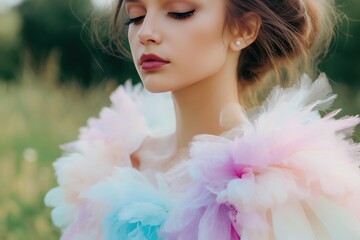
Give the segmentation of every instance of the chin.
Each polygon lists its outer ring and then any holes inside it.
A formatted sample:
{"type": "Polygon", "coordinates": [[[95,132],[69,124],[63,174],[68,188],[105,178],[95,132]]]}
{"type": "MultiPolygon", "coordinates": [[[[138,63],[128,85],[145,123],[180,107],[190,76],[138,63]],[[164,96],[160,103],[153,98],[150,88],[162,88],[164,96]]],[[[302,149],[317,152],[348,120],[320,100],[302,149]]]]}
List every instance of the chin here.
{"type": "Polygon", "coordinates": [[[164,79],[156,78],[148,76],[146,77],[141,77],[144,87],[150,92],[155,93],[159,93],[168,92],[173,90],[173,88],[169,82],[164,79]]]}

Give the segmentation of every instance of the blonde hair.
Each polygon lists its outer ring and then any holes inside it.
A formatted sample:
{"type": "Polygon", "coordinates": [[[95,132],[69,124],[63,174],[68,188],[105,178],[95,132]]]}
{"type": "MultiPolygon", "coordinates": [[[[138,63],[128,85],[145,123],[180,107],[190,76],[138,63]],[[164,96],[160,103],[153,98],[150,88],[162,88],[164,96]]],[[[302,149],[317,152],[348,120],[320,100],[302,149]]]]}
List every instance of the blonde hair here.
{"type": "MultiPolygon", "coordinates": [[[[317,72],[317,66],[320,59],[327,51],[331,42],[338,16],[334,0],[227,0],[227,12],[225,22],[225,28],[232,26],[239,26],[239,29],[246,29],[248,23],[242,20],[245,14],[251,12],[260,16],[262,22],[256,41],[243,50],[238,61],[239,99],[243,106],[250,107],[258,104],[263,91],[276,84],[280,84],[284,86],[292,84],[299,78],[301,74],[306,73],[314,77],[317,72]]],[[[118,0],[116,7],[113,23],[113,40],[118,50],[122,52],[129,53],[122,44],[124,29],[118,27],[118,22],[123,22],[126,14],[123,14],[124,0],[118,0]]]]}

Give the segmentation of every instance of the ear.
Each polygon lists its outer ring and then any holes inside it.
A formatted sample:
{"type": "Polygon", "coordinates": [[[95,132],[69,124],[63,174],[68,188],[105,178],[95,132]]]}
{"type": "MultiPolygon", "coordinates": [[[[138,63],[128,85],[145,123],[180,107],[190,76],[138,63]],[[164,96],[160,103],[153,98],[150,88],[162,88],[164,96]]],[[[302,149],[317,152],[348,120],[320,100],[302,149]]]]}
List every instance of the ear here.
{"type": "Polygon", "coordinates": [[[241,18],[240,23],[235,26],[231,29],[232,37],[231,35],[230,48],[234,51],[239,51],[245,48],[251,44],[255,41],[257,37],[262,23],[261,18],[258,14],[252,12],[248,12],[241,18]]]}

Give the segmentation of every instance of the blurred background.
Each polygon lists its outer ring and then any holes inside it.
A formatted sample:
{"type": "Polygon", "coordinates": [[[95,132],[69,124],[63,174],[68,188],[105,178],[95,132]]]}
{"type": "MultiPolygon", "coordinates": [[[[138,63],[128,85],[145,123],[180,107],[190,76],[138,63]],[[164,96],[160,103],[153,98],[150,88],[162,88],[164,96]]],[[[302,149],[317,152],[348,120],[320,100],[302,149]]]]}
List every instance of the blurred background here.
{"type": "MultiPolygon", "coordinates": [[[[0,173],[0,239],[11,240],[47,239],[59,239],[59,231],[53,227],[50,218],[50,210],[43,205],[44,194],[56,184],[52,163],[61,153],[58,146],[77,137],[79,127],[85,125],[88,118],[97,115],[101,107],[109,104],[108,96],[117,86],[129,78],[135,82],[139,81],[132,63],[106,53],[102,48],[93,43],[90,37],[91,27],[91,19],[95,12],[109,13],[103,8],[105,0],[0,0],[0,173]]],[[[342,115],[359,114],[360,108],[360,0],[337,0],[338,8],[349,17],[340,24],[336,40],[334,41],[330,52],[319,67],[326,73],[332,81],[335,92],[340,95],[334,107],[343,107],[342,115]]],[[[358,140],[359,130],[354,139],[358,140]]]]}

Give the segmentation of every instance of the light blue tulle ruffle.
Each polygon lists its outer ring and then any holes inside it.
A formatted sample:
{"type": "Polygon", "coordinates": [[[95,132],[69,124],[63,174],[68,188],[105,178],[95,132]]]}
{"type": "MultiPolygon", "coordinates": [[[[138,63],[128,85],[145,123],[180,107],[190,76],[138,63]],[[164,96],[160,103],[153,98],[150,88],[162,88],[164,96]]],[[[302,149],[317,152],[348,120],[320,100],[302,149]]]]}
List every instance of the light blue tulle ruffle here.
{"type": "Polygon", "coordinates": [[[163,240],[159,233],[160,230],[167,218],[170,207],[167,194],[167,189],[163,181],[160,177],[156,178],[156,184],[154,184],[141,173],[135,169],[131,168],[118,168],[113,176],[91,188],[87,195],[88,198],[104,206],[104,210],[106,213],[102,226],[105,240],[163,240]]]}

